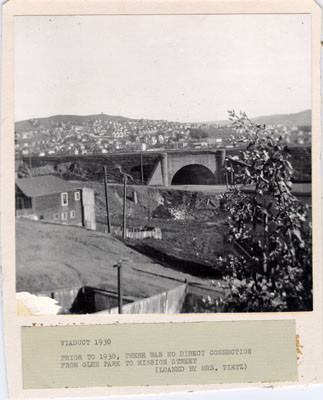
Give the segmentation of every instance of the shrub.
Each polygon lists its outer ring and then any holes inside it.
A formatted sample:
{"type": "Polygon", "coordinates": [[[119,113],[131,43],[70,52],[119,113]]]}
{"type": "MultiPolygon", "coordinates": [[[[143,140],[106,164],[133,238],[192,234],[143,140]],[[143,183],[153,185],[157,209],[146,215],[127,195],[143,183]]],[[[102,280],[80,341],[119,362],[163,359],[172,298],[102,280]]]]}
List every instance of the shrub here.
{"type": "Polygon", "coordinates": [[[218,259],[216,266],[224,270],[224,284],[227,288],[227,295],[223,299],[224,311],[235,312],[264,311],[300,311],[312,309],[312,255],[311,226],[308,215],[308,207],[300,202],[291,192],[293,168],[290,162],[289,150],[282,138],[274,136],[272,130],[263,125],[255,125],[244,112],[237,115],[234,111],[229,111],[232,126],[248,144],[237,156],[226,158],[226,172],[235,175],[228,191],[223,197],[223,204],[227,212],[228,240],[238,249],[241,256],[228,256],[218,259]]]}

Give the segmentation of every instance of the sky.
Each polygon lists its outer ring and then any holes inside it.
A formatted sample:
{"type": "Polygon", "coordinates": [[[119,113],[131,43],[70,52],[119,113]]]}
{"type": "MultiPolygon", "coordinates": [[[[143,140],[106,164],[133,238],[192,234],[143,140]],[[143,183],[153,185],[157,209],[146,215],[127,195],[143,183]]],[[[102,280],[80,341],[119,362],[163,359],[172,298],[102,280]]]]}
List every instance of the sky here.
{"type": "Polygon", "coordinates": [[[244,110],[250,117],[280,113],[292,113],[311,108],[311,79],[310,16],[299,14],[278,14],[274,15],[196,15],[132,16],[15,16],[15,45],[14,49],[15,65],[15,121],[61,114],[89,115],[102,113],[133,118],[166,119],[176,121],[213,121],[227,119],[227,109],[244,110]]]}

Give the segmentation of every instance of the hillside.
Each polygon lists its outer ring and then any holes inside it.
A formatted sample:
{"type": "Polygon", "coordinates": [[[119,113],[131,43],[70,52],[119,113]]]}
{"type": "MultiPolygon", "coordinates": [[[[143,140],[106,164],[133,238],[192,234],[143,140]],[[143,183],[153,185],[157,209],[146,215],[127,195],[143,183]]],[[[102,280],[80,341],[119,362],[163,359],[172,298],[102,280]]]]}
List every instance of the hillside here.
{"type": "Polygon", "coordinates": [[[72,115],[59,115],[41,118],[19,121],[15,123],[15,129],[18,133],[31,130],[37,129],[41,127],[44,129],[48,129],[54,126],[59,123],[71,123],[77,125],[82,125],[86,121],[93,121],[97,120],[117,122],[133,121],[133,119],[128,118],[121,116],[114,116],[105,114],[97,114],[84,116],[72,115]]]}
{"type": "MultiPolygon", "coordinates": [[[[137,119],[133,119],[122,116],[114,116],[101,113],[102,114],[96,114],[84,116],[72,115],[59,115],[42,118],[23,120],[15,123],[15,129],[18,133],[26,131],[35,130],[40,128],[47,129],[53,128],[56,124],[63,123],[68,123],[77,125],[81,125],[86,121],[94,121],[96,120],[118,122],[135,121],[140,121],[137,119]]],[[[261,116],[250,118],[255,122],[261,124],[270,124],[275,125],[279,124],[289,126],[311,126],[311,110],[305,110],[300,112],[291,114],[278,114],[261,116]]],[[[229,121],[222,121],[213,121],[203,122],[206,124],[212,124],[225,125],[229,123],[229,121]]]]}
{"type": "Polygon", "coordinates": [[[278,124],[289,126],[311,126],[311,110],[306,110],[301,112],[292,114],[280,114],[265,116],[260,116],[252,119],[255,123],[259,124],[263,124],[280,125],[278,124]]]}
{"type": "Polygon", "coordinates": [[[175,287],[186,279],[203,284],[210,284],[207,280],[174,270],[153,262],[150,258],[145,256],[126,246],[120,241],[107,234],[95,231],[89,231],[81,228],[19,219],[16,223],[16,288],[17,292],[25,291],[34,293],[66,288],[79,287],[86,285],[117,291],[117,269],[113,267],[121,258],[129,260],[124,263],[123,277],[124,294],[135,298],[149,297],[175,287]]]}
{"type": "MultiPolygon", "coordinates": [[[[297,126],[311,126],[311,110],[305,110],[297,113],[287,114],[279,114],[267,115],[250,118],[253,122],[259,124],[274,125],[297,126]]],[[[219,121],[211,121],[205,123],[207,124],[212,124],[225,125],[231,122],[228,120],[223,120],[219,121]]]]}

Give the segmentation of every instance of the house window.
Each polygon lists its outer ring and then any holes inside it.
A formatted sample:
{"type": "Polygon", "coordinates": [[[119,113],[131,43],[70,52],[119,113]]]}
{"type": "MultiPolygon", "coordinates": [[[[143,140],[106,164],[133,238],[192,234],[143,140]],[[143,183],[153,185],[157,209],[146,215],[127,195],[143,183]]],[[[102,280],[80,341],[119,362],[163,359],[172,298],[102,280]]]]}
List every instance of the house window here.
{"type": "Polygon", "coordinates": [[[75,218],[75,210],[71,210],[70,213],[70,218],[73,219],[75,218]]]}
{"type": "Polygon", "coordinates": [[[62,206],[67,206],[68,204],[68,193],[66,192],[62,193],[61,194],[61,202],[62,206]]]}
{"type": "Polygon", "coordinates": [[[67,212],[62,212],[61,215],[61,219],[63,220],[67,220],[67,212]]]}
{"type": "Polygon", "coordinates": [[[78,191],[74,193],[74,195],[75,201],[79,201],[80,199],[80,192],[78,191]]]}
{"type": "Polygon", "coordinates": [[[58,220],[59,219],[59,215],[60,214],[56,213],[54,215],[54,220],[58,220]]]}
{"type": "Polygon", "coordinates": [[[31,198],[25,198],[17,197],[16,200],[16,207],[18,210],[25,209],[30,209],[32,207],[31,202],[31,198]]]}
{"type": "Polygon", "coordinates": [[[24,202],[22,198],[17,198],[16,204],[16,208],[19,210],[23,209],[24,207],[24,202]]]}

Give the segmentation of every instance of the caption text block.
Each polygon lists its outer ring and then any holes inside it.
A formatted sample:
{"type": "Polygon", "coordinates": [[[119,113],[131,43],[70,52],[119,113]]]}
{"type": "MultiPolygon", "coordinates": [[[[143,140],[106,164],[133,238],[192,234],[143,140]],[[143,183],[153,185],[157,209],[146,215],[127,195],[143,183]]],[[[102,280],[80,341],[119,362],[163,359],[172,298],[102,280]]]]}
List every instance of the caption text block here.
{"type": "Polygon", "coordinates": [[[125,386],[234,383],[293,381],[297,380],[295,320],[290,320],[278,321],[197,322],[188,323],[119,324],[43,327],[22,327],[23,385],[25,389],[38,388],[125,386]]]}

